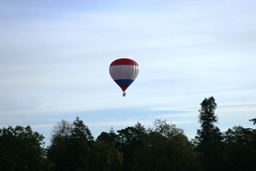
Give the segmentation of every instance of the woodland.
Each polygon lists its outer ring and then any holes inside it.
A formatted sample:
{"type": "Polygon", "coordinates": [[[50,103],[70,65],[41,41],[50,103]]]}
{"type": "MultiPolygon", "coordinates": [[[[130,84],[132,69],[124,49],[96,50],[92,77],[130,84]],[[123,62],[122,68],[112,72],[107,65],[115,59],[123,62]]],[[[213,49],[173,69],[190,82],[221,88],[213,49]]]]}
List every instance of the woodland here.
{"type": "MultiPolygon", "coordinates": [[[[190,141],[183,130],[169,123],[165,120],[158,119],[154,121],[152,127],[147,128],[138,122],[133,126],[129,126],[123,129],[115,131],[111,129],[107,132],[103,132],[96,138],[93,137],[88,126],[78,117],[72,122],[62,120],[55,125],[52,131],[50,146],[44,147],[44,136],[41,134],[32,130],[30,126],[5,127],[0,129],[0,171],[231,171],[252,171],[256,169],[256,128],[245,128],[240,125],[235,126],[222,133],[217,125],[219,119],[215,113],[217,106],[214,97],[210,97],[204,99],[200,104],[198,119],[200,126],[197,130],[197,135],[190,141]]],[[[256,118],[248,118],[252,125],[256,125],[256,118]]]]}

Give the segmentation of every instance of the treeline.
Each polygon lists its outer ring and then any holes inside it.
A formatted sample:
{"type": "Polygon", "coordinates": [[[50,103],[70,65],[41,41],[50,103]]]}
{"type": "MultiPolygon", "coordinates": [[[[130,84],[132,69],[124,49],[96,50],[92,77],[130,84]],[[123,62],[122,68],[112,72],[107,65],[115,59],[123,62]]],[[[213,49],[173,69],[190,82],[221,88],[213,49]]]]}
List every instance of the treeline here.
{"type": "MultiPolygon", "coordinates": [[[[215,110],[217,106],[214,97],[203,99],[199,113],[199,121],[201,126],[197,131],[197,136],[190,142],[182,130],[164,120],[155,120],[153,126],[147,129],[139,122],[132,126],[116,131],[112,129],[108,132],[102,132],[95,140],[89,129],[78,116],[73,122],[62,120],[54,126],[50,146],[46,148],[43,147],[43,136],[37,132],[32,131],[31,126],[23,127],[19,126],[0,129],[0,171],[101,171],[231,171],[251,171],[256,169],[256,129],[246,128],[239,126],[235,126],[222,133],[216,125],[218,119],[215,110]]],[[[251,120],[252,124],[256,124],[256,118],[251,120]]]]}

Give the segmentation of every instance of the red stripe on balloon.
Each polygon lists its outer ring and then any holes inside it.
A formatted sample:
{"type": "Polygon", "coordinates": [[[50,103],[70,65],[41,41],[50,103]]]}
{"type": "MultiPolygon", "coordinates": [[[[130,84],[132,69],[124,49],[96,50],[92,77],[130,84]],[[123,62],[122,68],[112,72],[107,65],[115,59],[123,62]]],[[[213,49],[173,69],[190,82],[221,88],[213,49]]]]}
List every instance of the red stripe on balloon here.
{"type": "Polygon", "coordinates": [[[122,91],[125,92],[125,90],[129,87],[127,86],[121,86],[122,91]]]}
{"type": "Polygon", "coordinates": [[[139,66],[138,63],[131,59],[127,58],[121,58],[119,59],[118,59],[114,61],[110,64],[110,66],[119,65],[130,65],[139,66]]]}

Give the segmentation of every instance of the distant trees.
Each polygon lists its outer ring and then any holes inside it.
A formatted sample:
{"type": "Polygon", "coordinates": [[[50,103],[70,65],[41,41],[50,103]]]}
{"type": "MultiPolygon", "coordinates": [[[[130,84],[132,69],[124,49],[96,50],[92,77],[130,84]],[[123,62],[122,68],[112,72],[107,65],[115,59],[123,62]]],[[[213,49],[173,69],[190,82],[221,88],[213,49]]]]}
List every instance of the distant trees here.
{"type": "Polygon", "coordinates": [[[53,165],[46,157],[46,150],[42,147],[43,143],[43,136],[37,132],[33,132],[30,126],[25,127],[19,126],[14,127],[9,126],[8,128],[4,128],[0,129],[0,171],[28,171],[33,170],[44,171],[53,170],[53,165]]]}
{"type": "MultiPolygon", "coordinates": [[[[54,126],[50,146],[46,148],[43,147],[43,135],[32,131],[31,126],[23,127],[19,126],[0,129],[0,171],[25,171],[29,170],[48,171],[107,171],[156,171],[161,170],[184,171],[226,171],[230,170],[237,171],[243,170],[248,171],[255,170],[256,166],[256,129],[235,126],[222,133],[216,125],[218,119],[215,113],[217,106],[214,97],[203,99],[199,113],[199,123],[201,124],[194,141],[189,141],[182,129],[178,128],[173,124],[167,123],[167,121],[158,119],[153,122],[153,126],[146,129],[142,124],[138,122],[133,126],[129,126],[115,132],[112,127],[109,132],[102,132],[95,140],[87,126],[78,117],[72,122],[62,120],[54,126]]],[[[255,124],[256,118],[250,120],[255,124]]]]}
{"type": "Polygon", "coordinates": [[[181,129],[176,128],[175,125],[166,123],[166,121],[158,120],[154,121],[154,127],[146,129],[139,122],[134,126],[130,126],[120,130],[118,130],[116,134],[112,128],[108,133],[106,132],[102,132],[95,141],[93,139],[88,128],[77,118],[72,124],[68,124],[65,120],[59,123],[54,128],[54,133],[52,139],[52,143],[48,151],[48,158],[52,160],[57,170],[85,170],[96,171],[100,170],[105,171],[143,171],[172,170],[200,170],[200,165],[199,158],[194,145],[190,142],[188,140],[181,129]]]}
{"type": "MultiPolygon", "coordinates": [[[[235,171],[244,170],[248,171],[255,170],[256,166],[256,130],[249,128],[244,128],[241,126],[235,126],[223,133],[220,132],[219,128],[214,125],[218,120],[218,119],[214,112],[217,106],[213,97],[205,98],[201,104],[201,108],[199,116],[199,121],[201,124],[201,129],[198,130],[196,138],[197,150],[200,153],[202,169],[206,171],[212,171],[219,170],[217,171],[226,170],[231,170],[235,171]]],[[[255,125],[255,119],[251,119],[251,120],[255,125]]]]}
{"type": "Polygon", "coordinates": [[[224,134],[224,141],[227,145],[226,148],[227,152],[226,154],[228,162],[227,163],[227,170],[239,171],[242,170],[248,171],[255,170],[256,166],[256,130],[254,129],[248,128],[244,128],[241,126],[236,126],[231,129],[228,129],[224,134]]]}
{"type": "Polygon", "coordinates": [[[195,147],[187,138],[184,134],[182,129],[176,128],[175,124],[169,124],[164,120],[154,120],[154,127],[148,129],[141,140],[141,145],[136,150],[135,159],[137,159],[137,171],[149,171],[168,170],[172,170],[189,171],[200,170],[200,164],[198,154],[195,149],[195,147]]]}

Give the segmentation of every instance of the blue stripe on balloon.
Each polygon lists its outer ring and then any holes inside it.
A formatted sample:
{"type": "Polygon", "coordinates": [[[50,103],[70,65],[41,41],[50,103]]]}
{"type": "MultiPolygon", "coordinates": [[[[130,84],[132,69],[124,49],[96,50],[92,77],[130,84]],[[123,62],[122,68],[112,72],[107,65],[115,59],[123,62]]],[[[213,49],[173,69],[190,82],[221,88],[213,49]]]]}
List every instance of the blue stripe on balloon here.
{"type": "Polygon", "coordinates": [[[124,86],[128,86],[127,87],[132,84],[134,80],[128,79],[117,79],[119,80],[114,80],[120,87],[124,86]]]}

